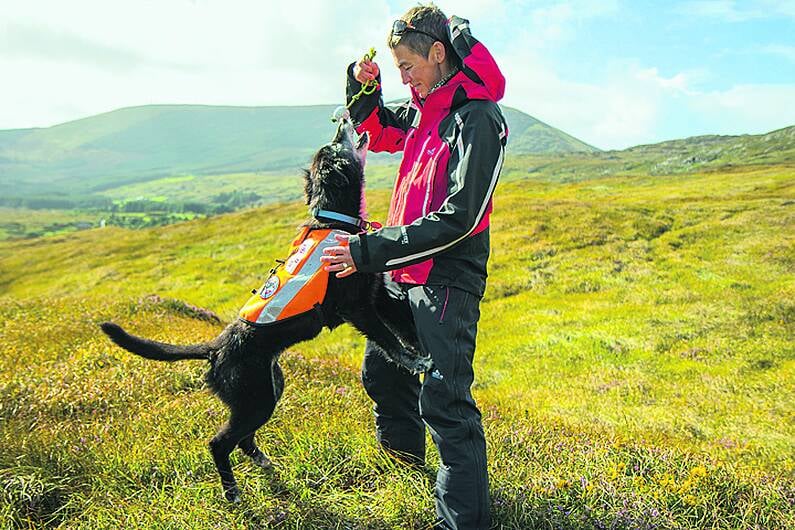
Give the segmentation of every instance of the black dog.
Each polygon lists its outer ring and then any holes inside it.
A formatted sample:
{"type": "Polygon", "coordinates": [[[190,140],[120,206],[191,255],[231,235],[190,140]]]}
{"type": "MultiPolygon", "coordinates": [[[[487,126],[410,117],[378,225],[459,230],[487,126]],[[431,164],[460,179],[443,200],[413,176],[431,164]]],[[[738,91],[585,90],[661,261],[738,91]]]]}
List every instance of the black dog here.
{"type": "MultiPolygon", "coordinates": [[[[324,326],[332,329],[345,322],[349,322],[379,347],[387,358],[415,372],[428,369],[429,360],[420,355],[409,307],[387,295],[382,275],[357,273],[341,280],[330,274],[325,299],[314,309],[265,326],[258,326],[242,319],[233,322],[215,339],[207,343],[187,346],[178,346],[149,340],[128,334],[118,325],[109,322],[101,323],[102,330],[119,346],[145,358],[164,361],[188,359],[207,359],[211,366],[205,377],[208,385],[230,409],[229,420],[208,444],[220,475],[225,495],[229,501],[238,502],[240,495],[229,460],[230,453],[238,446],[261,467],[270,467],[270,462],[254,442],[255,432],[270,418],[283,391],[284,381],[278,362],[278,355],[291,345],[316,337],[324,326]]],[[[354,146],[354,132],[351,123],[343,120],[333,141],[320,149],[314,157],[309,170],[305,172],[305,191],[312,218],[303,225],[311,230],[333,228],[352,233],[360,231],[360,226],[319,216],[317,212],[335,212],[349,218],[360,219],[364,181],[364,161],[368,140],[365,133],[354,146]]]]}

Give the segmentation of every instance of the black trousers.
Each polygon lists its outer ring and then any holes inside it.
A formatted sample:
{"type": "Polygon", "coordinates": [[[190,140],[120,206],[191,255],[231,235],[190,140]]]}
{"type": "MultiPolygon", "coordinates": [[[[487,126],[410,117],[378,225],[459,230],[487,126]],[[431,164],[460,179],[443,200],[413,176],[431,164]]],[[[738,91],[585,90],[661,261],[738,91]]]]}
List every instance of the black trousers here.
{"type": "Polygon", "coordinates": [[[441,462],[437,475],[435,490],[436,510],[444,528],[459,530],[489,528],[489,498],[485,439],[480,412],[471,394],[471,388],[474,378],[473,367],[480,299],[471,293],[452,287],[424,285],[389,284],[390,294],[410,305],[421,347],[432,359],[432,367],[420,378],[387,361],[368,343],[363,361],[362,379],[366,392],[373,399],[377,438],[385,448],[410,462],[422,464],[425,458],[425,428],[426,424],[439,453],[441,462]]]}

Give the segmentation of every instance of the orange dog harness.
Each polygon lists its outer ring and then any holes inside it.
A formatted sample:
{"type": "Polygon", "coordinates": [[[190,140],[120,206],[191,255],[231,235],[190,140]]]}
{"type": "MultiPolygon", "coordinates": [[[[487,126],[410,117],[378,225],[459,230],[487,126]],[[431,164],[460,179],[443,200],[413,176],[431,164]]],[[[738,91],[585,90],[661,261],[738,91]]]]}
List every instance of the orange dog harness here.
{"type": "Polygon", "coordinates": [[[310,311],[323,302],[328,284],[329,273],[323,270],[323,265],[320,260],[323,249],[329,246],[344,245],[348,242],[339,243],[334,236],[339,235],[349,235],[345,231],[331,229],[313,230],[305,227],[292,243],[288,258],[272,270],[270,275],[259,291],[250,298],[240,311],[239,318],[254,325],[266,325],[310,311]]]}

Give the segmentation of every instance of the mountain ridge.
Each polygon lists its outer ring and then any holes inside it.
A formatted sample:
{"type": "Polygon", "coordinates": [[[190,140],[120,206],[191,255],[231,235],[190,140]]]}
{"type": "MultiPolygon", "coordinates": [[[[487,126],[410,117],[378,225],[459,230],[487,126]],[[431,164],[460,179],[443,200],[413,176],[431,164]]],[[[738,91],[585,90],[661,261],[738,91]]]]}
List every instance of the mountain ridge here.
{"type": "MultiPolygon", "coordinates": [[[[306,164],[313,152],[333,134],[334,124],[329,120],[335,105],[279,106],[262,107],[252,106],[175,105],[164,104],[127,107],[43,128],[0,130],[0,192],[18,194],[40,193],[43,184],[53,193],[90,192],[111,187],[118,184],[189,173],[204,175],[248,171],[271,171],[296,168],[306,164]]],[[[515,154],[539,153],[594,152],[595,148],[516,109],[503,107],[511,131],[508,152],[515,154]]],[[[384,157],[374,156],[373,161],[383,161],[384,157]]]]}

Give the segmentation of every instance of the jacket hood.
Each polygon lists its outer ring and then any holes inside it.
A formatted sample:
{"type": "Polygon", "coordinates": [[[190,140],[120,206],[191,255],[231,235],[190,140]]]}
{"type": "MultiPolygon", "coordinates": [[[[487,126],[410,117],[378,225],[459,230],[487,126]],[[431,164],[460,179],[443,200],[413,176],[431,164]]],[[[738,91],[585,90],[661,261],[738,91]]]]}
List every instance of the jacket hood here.
{"type": "MultiPolygon", "coordinates": [[[[469,21],[453,15],[449,22],[450,37],[453,50],[457,57],[460,69],[447,83],[428,96],[435,101],[438,95],[446,94],[443,99],[449,102],[446,106],[454,106],[458,99],[470,99],[489,100],[496,103],[503,98],[505,87],[505,79],[493,57],[485,46],[472,36],[469,27],[469,21]]],[[[412,88],[412,96],[414,101],[420,108],[424,108],[426,102],[421,101],[416,91],[412,88]]]]}

